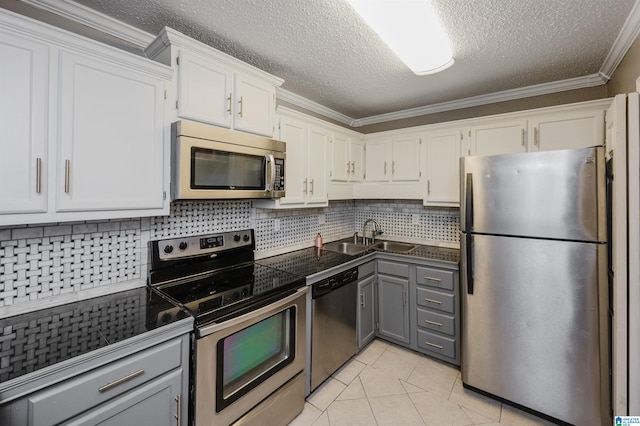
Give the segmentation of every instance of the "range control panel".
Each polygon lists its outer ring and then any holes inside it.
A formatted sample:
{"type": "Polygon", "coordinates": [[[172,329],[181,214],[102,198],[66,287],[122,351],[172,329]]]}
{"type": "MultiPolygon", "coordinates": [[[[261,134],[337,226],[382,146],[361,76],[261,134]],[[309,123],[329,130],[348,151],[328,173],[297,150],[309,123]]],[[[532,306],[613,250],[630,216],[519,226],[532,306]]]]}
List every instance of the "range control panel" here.
{"type": "Polygon", "coordinates": [[[158,257],[162,260],[172,260],[212,253],[249,246],[253,245],[253,236],[252,232],[249,228],[248,230],[234,231],[223,233],[204,235],[180,237],[162,240],[158,240],[158,257]]]}

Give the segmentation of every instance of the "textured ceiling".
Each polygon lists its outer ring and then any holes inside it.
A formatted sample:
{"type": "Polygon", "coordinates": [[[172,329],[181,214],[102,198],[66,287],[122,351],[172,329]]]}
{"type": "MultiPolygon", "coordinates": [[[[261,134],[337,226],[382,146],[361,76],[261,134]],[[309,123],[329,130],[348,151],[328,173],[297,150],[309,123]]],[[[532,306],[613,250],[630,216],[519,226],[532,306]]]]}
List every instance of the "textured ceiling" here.
{"type": "Polygon", "coordinates": [[[78,0],[77,2],[152,34],[157,34],[166,25],[284,79],[283,88],[355,119],[476,96],[598,73],[636,0],[432,0],[451,38],[455,64],[443,72],[427,76],[415,76],[359,18],[344,0],[78,0]]]}

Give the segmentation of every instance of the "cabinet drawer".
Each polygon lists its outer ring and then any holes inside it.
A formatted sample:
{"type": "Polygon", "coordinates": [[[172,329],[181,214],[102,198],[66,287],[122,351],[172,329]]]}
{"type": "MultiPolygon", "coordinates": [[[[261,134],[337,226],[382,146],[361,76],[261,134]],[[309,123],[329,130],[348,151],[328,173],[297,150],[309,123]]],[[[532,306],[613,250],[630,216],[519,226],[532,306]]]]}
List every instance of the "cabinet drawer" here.
{"type": "Polygon", "coordinates": [[[359,279],[361,279],[373,274],[375,271],[375,262],[371,261],[358,267],[358,275],[359,279]]]}
{"type": "Polygon", "coordinates": [[[449,271],[418,266],[416,269],[417,284],[427,285],[433,287],[449,290],[453,290],[454,288],[453,272],[449,271]]]}
{"type": "Polygon", "coordinates": [[[28,398],[29,411],[33,426],[44,426],[58,423],[132,389],[165,373],[181,366],[181,339],[175,339],[107,365],[98,368],[43,391],[34,394],[28,398]]]}
{"type": "Polygon", "coordinates": [[[455,318],[452,316],[424,310],[417,308],[417,319],[419,327],[427,328],[435,331],[453,336],[455,332],[455,318]]]}
{"type": "Polygon", "coordinates": [[[400,263],[386,261],[382,260],[378,260],[378,273],[399,276],[403,277],[408,278],[409,274],[409,265],[400,263]]]}
{"type": "Polygon", "coordinates": [[[450,313],[455,313],[455,296],[452,294],[440,292],[418,287],[417,290],[417,305],[450,313]]]}
{"type": "Polygon", "coordinates": [[[418,346],[421,348],[434,353],[452,358],[456,358],[456,343],[454,339],[436,335],[432,333],[422,330],[418,330],[418,346]]]}

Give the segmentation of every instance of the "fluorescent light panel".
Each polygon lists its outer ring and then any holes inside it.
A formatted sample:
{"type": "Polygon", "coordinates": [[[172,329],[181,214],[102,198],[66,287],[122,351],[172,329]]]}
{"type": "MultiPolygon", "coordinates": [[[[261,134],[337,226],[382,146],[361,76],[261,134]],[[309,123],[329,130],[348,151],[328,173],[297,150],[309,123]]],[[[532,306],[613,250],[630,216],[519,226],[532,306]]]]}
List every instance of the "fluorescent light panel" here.
{"type": "Polygon", "coordinates": [[[350,5],[360,14],[367,23],[411,70],[418,75],[432,74],[443,70],[454,64],[450,42],[429,0],[346,0],[350,5]]]}

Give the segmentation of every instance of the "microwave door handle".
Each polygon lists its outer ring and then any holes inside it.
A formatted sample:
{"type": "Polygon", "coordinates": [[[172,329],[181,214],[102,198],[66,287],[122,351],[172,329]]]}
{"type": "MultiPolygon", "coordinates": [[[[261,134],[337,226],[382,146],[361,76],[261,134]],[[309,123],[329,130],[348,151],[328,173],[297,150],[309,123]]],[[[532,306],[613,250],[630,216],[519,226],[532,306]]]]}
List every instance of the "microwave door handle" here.
{"type": "Polygon", "coordinates": [[[266,173],[266,190],[273,193],[274,189],[275,179],[275,163],[274,156],[272,154],[265,156],[267,164],[266,173]]]}

